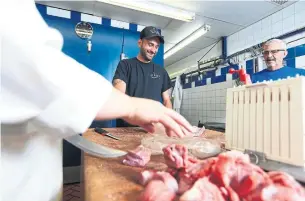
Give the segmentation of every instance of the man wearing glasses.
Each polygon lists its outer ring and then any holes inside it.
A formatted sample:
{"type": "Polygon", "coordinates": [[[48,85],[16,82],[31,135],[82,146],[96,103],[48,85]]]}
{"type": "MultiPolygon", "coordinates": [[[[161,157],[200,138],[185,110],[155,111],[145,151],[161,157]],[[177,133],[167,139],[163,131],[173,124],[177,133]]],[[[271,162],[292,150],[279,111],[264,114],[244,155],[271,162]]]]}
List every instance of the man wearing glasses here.
{"type": "Polygon", "coordinates": [[[251,78],[252,82],[253,83],[271,80],[283,79],[289,77],[295,77],[297,74],[301,76],[305,76],[305,70],[303,69],[295,68],[283,65],[283,61],[284,59],[287,55],[287,49],[286,44],[281,40],[277,39],[273,39],[268,41],[263,45],[263,56],[267,66],[267,68],[257,73],[253,74],[251,78]]]}

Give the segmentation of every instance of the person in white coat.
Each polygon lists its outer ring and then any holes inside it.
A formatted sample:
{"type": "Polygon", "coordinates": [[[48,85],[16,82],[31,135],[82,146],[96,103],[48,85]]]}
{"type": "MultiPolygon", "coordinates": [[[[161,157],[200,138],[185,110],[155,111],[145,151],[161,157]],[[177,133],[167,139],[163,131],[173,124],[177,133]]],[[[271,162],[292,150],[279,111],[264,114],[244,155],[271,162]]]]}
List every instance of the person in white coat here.
{"type": "Polygon", "coordinates": [[[162,123],[165,127],[168,135],[184,136],[192,129],[190,125],[182,116],[154,101],[129,97],[113,88],[111,84],[101,76],[75,61],[61,52],[63,41],[62,37],[57,30],[49,28],[38,12],[33,1],[26,0],[12,1],[1,1],[0,9],[1,17],[0,31],[1,35],[1,103],[0,107],[1,125],[1,201],[45,201],[58,200],[62,185],[62,158],[61,145],[63,138],[85,132],[93,119],[102,120],[121,118],[132,124],[140,126],[150,132],[154,131],[154,123],[162,123]],[[95,91],[102,91],[100,94],[95,91]]]}

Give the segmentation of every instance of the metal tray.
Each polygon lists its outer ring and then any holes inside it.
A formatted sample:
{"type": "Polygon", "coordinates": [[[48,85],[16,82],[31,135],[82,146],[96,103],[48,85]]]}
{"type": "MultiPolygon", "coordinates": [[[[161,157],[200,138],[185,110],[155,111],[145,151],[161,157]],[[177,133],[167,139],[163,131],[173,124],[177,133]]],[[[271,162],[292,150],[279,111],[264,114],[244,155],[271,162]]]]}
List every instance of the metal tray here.
{"type": "Polygon", "coordinates": [[[301,166],[296,166],[284,163],[271,160],[267,159],[264,153],[252,151],[250,150],[245,150],[245,152],[244,153],[249,155],[251,162],[257,165],[266,171],[280,171],[285,172],[289,174],[295,178],[298,181],[304,185],[305,183],[305,168],[301,166]]]}

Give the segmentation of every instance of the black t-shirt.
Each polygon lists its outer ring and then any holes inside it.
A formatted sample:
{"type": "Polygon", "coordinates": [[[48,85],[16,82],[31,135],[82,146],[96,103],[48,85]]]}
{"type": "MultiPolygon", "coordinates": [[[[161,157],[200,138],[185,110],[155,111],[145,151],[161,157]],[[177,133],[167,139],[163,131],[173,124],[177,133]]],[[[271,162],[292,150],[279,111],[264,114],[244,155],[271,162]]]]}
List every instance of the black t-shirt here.
{"type": "Polygon", "coordinates": [[[158,65],[152,62],[148,63],[144,63],[140,61],[136,58],[133,58],[120,61],[117,67],[113,80],[118,79],[123,80],[126,84],[126,94],[133,97],[137,97],[150,99],[158,101],[162,101],[162,93],[171,88],[171,82],[168,74],[165,69],[158,65]]]}
{"type": "MultiPolygon", "coordinates": [[[[132,59],[121,60],[118,65],[113,79],[118,79],[123,80],[126,84],[126,94],[130,96],[135,97],[151,99],[157,101],[162,101],[162,93],[171,88],[171,82],[168,74],[165,69],[158,65],[152,62],[148,63],[144,63],[140,61],[136,58],[130,58],[132,59]]],[[[130,127],[134,126],[120,119],[119,119],[116,121],[117,127],[130,127]]]]}

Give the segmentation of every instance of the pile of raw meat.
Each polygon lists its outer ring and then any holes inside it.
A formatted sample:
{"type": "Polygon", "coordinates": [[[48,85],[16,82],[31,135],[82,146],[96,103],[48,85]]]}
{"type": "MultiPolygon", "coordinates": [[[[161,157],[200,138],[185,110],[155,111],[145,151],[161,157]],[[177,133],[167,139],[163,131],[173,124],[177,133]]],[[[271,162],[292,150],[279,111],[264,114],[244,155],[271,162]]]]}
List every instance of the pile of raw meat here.
{"type": "Polygon", "coordinates": [[[188,155],[188,150],[183,145],[169,145],[163,149],[165,160],[168,167],[167,171],[162,171],[156,172],[148,170],[143,171],[140,176],[139,181],[145,188],[138,199],[141,201],[171,201],[175,200],[184,201],[273,201],[305,201],[305,191],[300,184],[289,175],[282,172],[272,172],[266,173],[259,167],[250,163],[249,157],[241,152],[233,151],[222,153],[217,157],[210,158],[203,161],[196,160],[188,155]]]}

